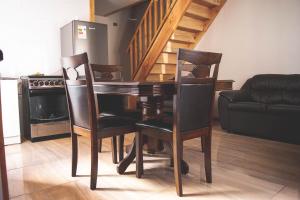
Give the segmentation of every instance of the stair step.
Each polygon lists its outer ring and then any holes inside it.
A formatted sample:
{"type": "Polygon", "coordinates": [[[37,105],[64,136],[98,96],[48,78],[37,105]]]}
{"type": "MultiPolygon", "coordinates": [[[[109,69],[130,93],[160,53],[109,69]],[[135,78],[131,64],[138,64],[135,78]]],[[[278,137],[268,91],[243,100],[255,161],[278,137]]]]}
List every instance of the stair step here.
{"type": "Polygon", "coordinates": [[[213,7],[220,6],[221,4],[221,0],[193,0],[193,2],[204,6],[212,8],[213,7]]]}
{"type": "Polygon", "coordinates": [[[210,8],[207,7],[199,4],[195,3],[192,2],[188,9],[187,8],[186,15],[188,16],[204,20],[206,20],[211,18],[211,12],[210,8]]]}
{"type": "Polygon", "coordinates": [[[176,64],[177,62],[177,55],[173,53],[161,53],[159,57],[156,62],[156,63],[163,64],[176,64]]]}
{"type": "Polygon", "coordinates": [[[147,81],[165,81],[173,79],[175,76],[175,74],[162,74],[150,73],[147,78],[147,81]]]}
{"type": "Polygon", "coordinates": [[[176,70],[176,64],[155,64],[152,69],[151,72],[151,73],[160,74],[175,74],[176,70]]]}
{"type": "Polygon", "coordinates": [[[189,45],[188,44],[180,43],[179,43],[175,41],[169,40],[166,45],[163,51],[163,52],[168,53],[177,53],[178,48],[189,48],[189,45]]]}
{"type": "Polygon", "coordinates": [[[175,41],[179,43],[184,43],[188,44],[195,43],[195,34],[190,32],[178,30],[176,30],[172,35],[170,38],[171,41],[175,41]]]}
{"type": "Polygon", "coordinates": [[[193,18],[194,17],[185,16],[184,15],[178,25],[177,29],[191,32],[200,32],[204,30],[204,22],[201,21],[201,20],[193,18]]]}

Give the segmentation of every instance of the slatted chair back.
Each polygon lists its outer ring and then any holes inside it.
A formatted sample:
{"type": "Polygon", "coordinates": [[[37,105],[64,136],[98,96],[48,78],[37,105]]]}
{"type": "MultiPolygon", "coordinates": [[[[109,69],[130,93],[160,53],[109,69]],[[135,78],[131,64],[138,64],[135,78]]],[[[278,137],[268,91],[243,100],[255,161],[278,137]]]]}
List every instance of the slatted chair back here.
{"type": "MultiPolygon", "coordinates": [[[[103,81],[121,81],[123,80],[122,73],[122,67],[117,65],[106,65],[90,64],[91,68],[92,76],[93,83],[95,81],[105,82],[103,81]]],[[[99,94],[98,96],[97,94],[98,102],[98,109],[97,107],[98,112],[110,113],[117,114],[122,113],[124,110],[125,102],[124,96],[116,95],[106,95],[108,94],[103,95],[99,94]]]]}
{"type": "Polygon", "coordinates": [[[174,126],[175,133],[183,132],[187,132],[211,126],[211,122],[216,83],[218,74],[219,66],[221,60],[222,54],[217,53],[205,52],[183,49],[179,49],[178,53],[177,66],[175,81],[178,85],[177,90],[177,94],[174,98],[174,104],[173,108],[174,118],[174,126]]]}
{"type": "Polygon", "coordinates": [[[97,126],[96,108],[95,99],[93,92],[92,80],[90,70],[87,53],[62,58],[63,75],[65,82],[66,92],[67,96],[70,119],[72,128],[75,125],[87,129],[92,130],[96,130],[97,126]],[[85,75],[80,77],[79,67],[83,65],[85,75]]]}

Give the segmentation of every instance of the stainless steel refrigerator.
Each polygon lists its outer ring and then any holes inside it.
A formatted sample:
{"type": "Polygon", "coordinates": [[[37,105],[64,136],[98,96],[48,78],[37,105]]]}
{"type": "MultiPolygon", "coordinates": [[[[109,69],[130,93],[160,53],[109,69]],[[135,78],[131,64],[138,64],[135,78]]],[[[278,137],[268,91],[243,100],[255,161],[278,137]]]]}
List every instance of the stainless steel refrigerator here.
{"type": "Polygon", "coordinates": [[[108,38],[107,25],[98,23],[74,20],[62,27],[60,32],[61,40],[61,57],[76,55],[84,52],[88,53],[89,62],[95,64],[108,64],[108,38]]]}

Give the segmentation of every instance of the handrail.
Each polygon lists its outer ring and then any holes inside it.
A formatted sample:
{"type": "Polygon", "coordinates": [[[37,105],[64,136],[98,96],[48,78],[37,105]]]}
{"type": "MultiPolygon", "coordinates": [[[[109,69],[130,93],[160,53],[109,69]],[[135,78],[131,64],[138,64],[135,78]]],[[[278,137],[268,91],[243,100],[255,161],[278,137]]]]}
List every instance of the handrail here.
{"type": "Polygon", "coordinates": [[[140,64],[155,40],[161,29],[161,28],[165,22],[177,0],[150,0],[150,2],[145,12],[145,13],[137,27],[137,28],[131,40],[127,49],[130,55],[130,61],[132,76],[137,71],[140,64]]]}

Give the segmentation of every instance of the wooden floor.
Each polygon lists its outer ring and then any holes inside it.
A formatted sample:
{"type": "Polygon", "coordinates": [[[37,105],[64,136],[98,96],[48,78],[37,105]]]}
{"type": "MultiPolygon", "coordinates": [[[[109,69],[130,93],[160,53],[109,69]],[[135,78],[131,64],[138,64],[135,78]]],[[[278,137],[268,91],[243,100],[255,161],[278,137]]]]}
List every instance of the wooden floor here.
{"type": "Polygon", "coordinates": [[[172,167],[167,166],[169,162],[168,158],[151,157],[145,157],[145,174],[142,179],[136,179],[135,174],[135,164],[131,165],[126,175],[117,175],[116,166],[111,162],[110,141],[105,141],[104,146],[104,152],[100,154],[98,185],[98,189],[92,192],[89,188],[89,140],[80,137],[80,149],[78,177],[72,178],[70,174],[71,143],[69,138],[35,143],[26,142],[20,145],[15,145],[6,147],[8,173],[10,197],[14,200],[106,200],[141,200],[194,199],[247,199],[251,200],[266,199],[281,200],[300,199],[300,146],[281,143],[224,133],[217,125],[213,132],[213,184],[205,184],[203,161],[203,156],[200,150],[200,140],[196,139],[185,143],[184,159],[190,164],[190,173],[183,178],[183,185],[184,197],[180,198],[176,196],[172,167]]]}

